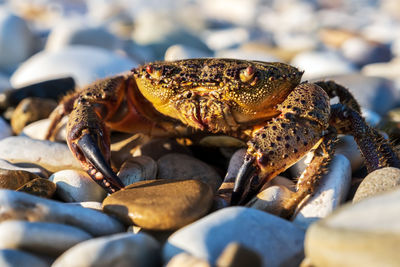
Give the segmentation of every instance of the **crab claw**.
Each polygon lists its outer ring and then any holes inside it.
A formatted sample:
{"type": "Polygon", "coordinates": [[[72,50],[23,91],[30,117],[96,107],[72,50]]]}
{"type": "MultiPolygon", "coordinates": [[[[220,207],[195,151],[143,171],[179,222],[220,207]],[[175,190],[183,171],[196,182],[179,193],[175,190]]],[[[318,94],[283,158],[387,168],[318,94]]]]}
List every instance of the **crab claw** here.
{"type": "Polygon", "coordinates": [[[248,191],[245,190],[251,185],[249,183],[254,175],[257,169],[254,164],[255,162],[255,157],[248,155],[246,155],[243,163],[239,170],[237,175],[235,179],[235,183],[231,198],[231,205],[237,205],[246,198],[248,191]]]}
{"type": "Polygon", "coordinates": [[[89,175],[100,185],[108,191],[108,193],[112,193],[121,189],[125,186],[123,184],[121,181],[111,168],[105,159],[99,147],[92,136],[89,134],[84,134],[77,142],[77,146],[83,154],[86,159],[93,168],[88,170],[89,175]]]}

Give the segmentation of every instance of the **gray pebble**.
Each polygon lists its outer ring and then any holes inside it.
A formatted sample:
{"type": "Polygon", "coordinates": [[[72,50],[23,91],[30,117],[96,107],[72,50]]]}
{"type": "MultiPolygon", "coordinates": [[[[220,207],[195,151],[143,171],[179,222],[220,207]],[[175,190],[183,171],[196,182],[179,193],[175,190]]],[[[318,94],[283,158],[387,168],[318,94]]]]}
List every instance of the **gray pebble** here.
{"type": "Polygon", "coordinates": [[[48,267],[49,263],[41,258],[30,253],[18,250],[8,249],[0,249],[0,266],[5,267],[48,267]]]}

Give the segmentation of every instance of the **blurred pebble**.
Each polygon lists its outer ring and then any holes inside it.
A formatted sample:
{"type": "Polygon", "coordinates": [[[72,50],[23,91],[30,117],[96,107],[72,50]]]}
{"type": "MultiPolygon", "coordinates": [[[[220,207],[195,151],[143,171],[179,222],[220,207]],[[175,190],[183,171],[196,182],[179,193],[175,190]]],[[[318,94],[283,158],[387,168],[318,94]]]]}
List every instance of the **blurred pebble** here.
{"type": "Polygon", "coordinates": [[[292,60],[290,64],[301,69],[305,71],[303,76],[303,80],[319,78],[322,79],[329,76],[350,73],[356,70],[354,66],[334,52],[325,51],[310,51],[308,52],[303,52],[296,55],[292,60]],[[326,64],[327,61],[330,64],[326,64]]]}
{"type": "Polygon", "coordinates": [[[5,249],[0,249],[0,266],[5,267],[33,267],[31,266],[40,267],[48,267],[49,263],[41,258],[30,253],[19,250],[5,249]]]}
{"type": "Polygon", "coordinates": [[[335,154],[339,154],[343,155],[350,161],[352,172],[356,171],[357,170],[363,166],[364,160],[363,156],[362,156],[357,144],[353,137],[354,136],[346,135],[339,135],[337,141],[335,145],[335,154]]]}
{"type": "Polygon", "coordinates": [[[0,92],[2,92],[6,89],[9,89],[11,86],[9,79],[9,76],[0,72],[0,92]]]}
{"type": "Polygon", "coordinates": [[[314,50],[318,45],[317,39],[312,36],[311,34],[306,34],[289,32],[281,31],[283,32],[278,32],[274,35],[274,39],[278,47],[282,48],[283,49],[299,51],[305,51],[314,50]]]}
{"type": "Polygon", "coordinates": [[[87,173],[83,171],[73,170],[62,170],[52,174],[49,178],[49,180],[56,184],[57,188],[56,192],[60,199],[66,202],[72,202],[95,201],[100,202],[106,197],[106,193],[103,188],[96,183],[87,173]]]}
{"type": "Polygon", "coordinates": [[[31,123],[41,119],[47,118],[53,110],[57,105],[57,101],[49,99],[37,98],[28,97],[22,100],[15,109],[12,115],[11,120],[11,124],[14,134],[20,134],[25,126],[31,123]]]}
{"type": "Polygon", "coordinates": [[[51,256],[57,256],[59,255],[71,247],[81,242],[93,238],[90,234],[78,228],[62,224],[43,222],[32,222],[11,220],[0,223],[0,248],[15,249],[19,249],[51,256]]]}
{"type": "Polygon", "coordinates": [[[53,172],[66,169],[81,169],[79,162],[73,157],[67,145],[65,144],[57,143],[49,141],[37,140],[21,136],[13,136],[15,137],[10,137],[0,140],[0,158],[4,159],[12,163],[31,163],[42,167],[53,172]]]}
{"type": "Polygon", "coordinates": [[[21,186],[34,179],[38,177],[36,174],[21,170],[16,170],[0,169],[0,188],[4,189],[8,189],[15,190],[21,186]]]}
{"type": "Polygon", "coordinates": [[[298,266],[302,258],[304,235],[304,231],[298,228],[290,222],[273,215],[254,209],[242,207],[229,207],[217,211],[177,231],[168,238],[168,242],[163,246],[163,258],[165,263],[178,253],[185,252],[189,253],[196,257],[209,261],[211,264],[215,264],[220,254],[229,243],[233,242],[237,242],[260,255],[262,259],[262,266],[298,266]]]}
{"type": "Polygon", "coordinates": [[[273,55],[265,52],[255,51],[244,50],[239,48],[240,49],[232,49],[220,50],[216,52],[215,57],[220,58],[232,58],[244,60],[255,60],[269,62],[275,62],[280,61],[282,60],[273,55]]]}
{"type": "Polygon", "coordinates": [[[10,72],[12,72],[17,65],[22,62],[27,58],[34,52],[35,48],[35,43],[36,41],[34,35],[29,28],[25,20],[13,14],[4,6],[0,6],[0,59],[0,69],[10,72]]]}
{"type": "Polygon", "coordinates": [[[259,254],[237,242],[233,242],[228,244],[216,261],[216,267],[239,267],[243,266],[262,267],[262,260],[259,254]]]}
{"type": "Polygon", "coordinates": [[[59,77],[72,76],[75,80],[78,86],[84,86],[98,79],[127,71],[138,65],[137,63],[128,58],[102,48],[76,45],[64,48],[57,51],[42,51],[36,54],[23,63],[18,68],[13,74],[11,78],[11,83],[13,87],[19,87],[31,83],[59,77]]]}
{"type": "Polygon", "coordinates": [[[6,160],[0,159],[0,167],[1,169],[14,170],[20,170],[35,174],[43,178],[48,178],[49,176],[49,172],[44,169],[38,166],[37,167],[33,166],[30,167],[29,164],[23,164],[24,166],[22,167],[15,164],[12,164],[6,160]]]}
{"type": "Polygon", "coordinates": [[[66,19],[53,27],[49,35],[47,40],[45,49],[48,51],[55,51],[60,50],[68,46],[75,45],[83,45],[99,47],[110,50],[115,50],[121,48],[122,44],[120,40],[105,28],[100,26],[91,25],[87,20],[81,19],[66,19]]]}
{"type": "Polygon", "coordinates": [[[305,251],[306,255],[310,260],[313,266],[326,266],[330,267],[337,266],[397,266],[400,261],[397,245],[400,239],[399,230],[400,189],[397,190],[372,197],[354,204],[348,204],[342,207],[326,218],[311,225],[307,232],[305,243],[305,251]]]}
{"type": "Polygon", "coordinates": [[[366,65],[361,69],[361,73],[367,76],[375,76],[382,77],[399,81],[400,73],[400,57],[397,57],[392,59],[392,60],[388,62],[378,63],[374,63],[366,65]]]}
{"type": "Polygon", "coordinates": [[[112,214],[128,225],[134,224],[146,229],[157,230],[174,230],[194,221],[203,216],[210,210],[213,200],[213,194],[211,189],[208,185],[196,180],[188,180],[180,181],[169,179],[163,179],[161,180],[154,180],[138,182],[127,187],[123,190],[119,191],[108,196],[103,202],[103,210],[107,213],[112,214]]]}
{"type": "Polygon", "coordinates": [[[303,205],[295,217],[293,223],[298,226],[305,229],[310,225],[317,220],[325,217],[330,214],[344,202],[350,189],[351,177],[351,168],[349,160],[344,155],[336,154],[333,158],[329,166],[329,170],[321,179],[316,189],[313,194],[303,205]]]}
{"type": "Polygon", "coordinates": [[[12,136],[12,130],[9,124],[1,117],[0,118],[0,140],[10,136],[12,136]]]}
{"type": "Polygon", "coordinates": [[[235,28],[225,29],[219,30],[209,31],[205,37],[205,41],[208,47],[209,47],[213,50],[219,50],[231,48],[236,45],[240,44],[249,40],[250,36],[249,32],[246,28],[240,27],[235,28]]]}
{"type": "Polygon", "coordinates": [[[102,204],[101,202],[91,201],[86,201],[84,202],[70,202],[66,204],[68,204],[80,206],[86,208],[88,208],[93,209],[98,211],[102,211],[102,204]]]}
{"type": "Polygon", "coordinates": [[[38,197],[29,194],[2,189],[0,191],[0,205],[3,209],[0,209],[0,221],[11,220],[9,219],[26,220],[33,222],[38,221],[58,223],[71,225],[82,229],[95,236],[107,235],[124,231],[124,227],[115,219],[101,212],[90,209],[77,206],[71,205],[56,201],[38,197]]]}
{"type": "Polygon", "coordinates": [[[206,51],[197,49],[195,48],[177,44],[178,45],[173,45],[169,47],[168,48],[165,53],[164,60],[169,61],[179,60],[183,59],[198,58],[212,57],[213,53],[207,53],[206,51]]]}
{"type": "Polygon", "coordinates": [[[172,139],[153,139],[148,142],[138,146],[132,150],[132,156],[148,156],[155,160],[157,160],[163,156],[167,154],[174,153],[179,153],[191,155],[191,151],[185,146],[181,145],[176,141],[172,139]]]}
{"type": "Polygon", "coordinates": [[[211,263],[210,265],[206,260],[200,259],[190,254],[186,253],[183,252],[174,256],[166,265],[166,267],[211,267],[211,263]]]}
{"type": "Polygon", "coordinates": [[[157,163],[151,158],[147,156],[141,156],[137,157],[133,157],[123,163],[117,175],[125,186],[132,184],[136,182],[147,180],[152,180],[156,179],[157,171],[157,163]]]}
{"type": "Polygon", "coordinates": [[[47,198],[51,198],[54,194],[56,190],[56,185],[52,182],[47,179],[41,178],[36,178],[26,183],[17,189],[16,191],[23,192],[37,196],[47,198]]]}
{"type": "Polygon", "coordinates": [[[68,250],[63,254],[53,263],[52,267],[76,266],[77,262],[81,266],[97,266],[101,267],[112,266],[126,266],[145,267],[160,266],[160,245],[155,239],[148,235],[141,233],[136,234],[128,233],[121,233],[104,237],[92,239],[81,243],[68,250]]]}
{"type": "Polygon", "coordinates": [[[375,195],[378,194],[395,189],[399,189],[400,181],[400,169],[391,167],[387,167],[380,169],[376,170],[368,174],[363,180],[359,186],[355,194],[353,199],[353,203],[355,203],[375,195]]]}
{"type": "MultiPolygon", "coordinates": [[[[51,122],[50,119],[45,118],[47,119],[43,119],[30,123],[23,128],[21,133],[19,135],[26,136],[33,139],[44,140],[51,122]]],[[[58,131],[55,137],[55,141],[61,142],[65,142],[66,140],[66,123],[69,117],[65,117],[61,122],[61,127],[58,131]]]]}
{"type": "Polygon", "coordinates": [[[212,167],[200,160],[196,158],[184,154],[174,153],[165,155],[157,160],[158,170],[157,179],[171,179],[184,180],[188,179],[197,180],[201,181],[208,185],[215,191],[217,190],[221,183],[221,179],[218,173],[212,167]]]}

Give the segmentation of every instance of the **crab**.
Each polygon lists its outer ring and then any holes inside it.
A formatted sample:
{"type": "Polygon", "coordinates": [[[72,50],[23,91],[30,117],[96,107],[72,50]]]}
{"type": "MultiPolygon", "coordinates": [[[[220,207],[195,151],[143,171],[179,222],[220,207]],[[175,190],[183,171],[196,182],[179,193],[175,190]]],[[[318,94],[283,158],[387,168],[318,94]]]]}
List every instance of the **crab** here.
{"type": "Polygon", "coordinates": [[[232,136],[247,142],[247,151],[230,194],[232,205],[243,204],[266,183],[298,161],[311,151],[314,156],[297,182],[295,192],[285,202],[282,213],[284,217],[290,216],[307,196],[313,193],[321,177],[326,171],[334,152],[334,142],[338,134],[349,134],[353,135],[365,159],[365,163],[369,172],[387,166],[400,167],[400,162],[390,145],[376,130],[368,126],[360,113],[360,106],[347,89],[332,81],[322,81],[314,83],[300,82],[303,72],[285,63],[206,58],[150,63],[134,68],[131,72],[96,81],[85,88],[66,96],[50,116],[52,121],[47,134],[48,140],[53,138],[64,115],[70,115],[67,127],[67,143],[74,156],[93,179],[109,193],[124,189],[124,185],[110,166],[110,129],[130,133],[141,133],[156,137],[188,137],[201,134],[222,135],[232,136]],[[329,100],[334,97],[339,97],[339,103],[331,105],[329,100]]]}

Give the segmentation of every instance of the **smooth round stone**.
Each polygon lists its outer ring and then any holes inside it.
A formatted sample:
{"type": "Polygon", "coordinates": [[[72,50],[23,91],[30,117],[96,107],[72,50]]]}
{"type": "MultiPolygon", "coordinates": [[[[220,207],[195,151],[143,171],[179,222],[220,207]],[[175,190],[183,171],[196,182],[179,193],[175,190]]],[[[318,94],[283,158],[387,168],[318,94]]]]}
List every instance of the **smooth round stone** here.
{"type": "Polygon", "coordinates": [[[0,210],[0,222],[3,221],[12,219],[34,221],[51,222],[70,225],[80,228],[95,236],[107,235],[124,231],[124,227],[116,220],[106,214],[94,210],[81,207],[43,198],[38,197],[28,194],[4,189],[0,191],[0,206],[2,207],[0,210]]]}
{"type": "Polygon", "coordinates": [[[119,234],[93,239],[83,242],[73,247],[60,256],[52,265],[53,267],[76,266],[78,262],[80,266],[96,266],[100,267],[117,266],[126,266],[145,267],[160,266],[160,244],[150,236],[142,233],[136,234],[126,233],[119,234]]]}
{"type": "Polygon", "coordinates": [[[28,182],[17,189],[16,191],[28,193],[37,196],[47,198],[51,198],[54,194],[56,191],[56,184],[52,182],[47,179],[41,178],[37,178],[28,182]]]}
{"type": "Polygon", "coordinates": [[[255,60],[267,62],[274,62],[281,61],[281,59],[271,54],[265,52],[255,51],[251,51],[242,49],[238,48],[240,49],[231,49],[221,50],[216,52],[215,57],[220,58],[232,58],[246,60],[255,60]]]}
{"type": "Polygon", "coordinates": [[[387,167],[380,169],[376,170],[368,174],[361,183],[358,188],[355,194],[353,199],[353,203],[355,203],[375,195],[398,188],[400,184],[400,169],[391,167],[387,167]]]}
{"type": "Polygon", "coordinates": [[[16,164],[12,164],[6,160],[0,159],[0,167],[1,169],[12,170],[20,170],[35,174],[43,178],[47,178],[49,177],[49,173],[44,169],[40,167],[30,167],[24,164],[23,163],[23,167],[16,164]]]}
{"type": "Polygon", "coordinates": [[[166,267],[211,267],[211,265],[206,261],[202,259],[197,258],[192,255],[183,252],[183,253],[178,254],[171,259],[167,264],[166,267]]]}
{"type": "Polygon", "coordinates": [[[67,46],[76,45],[80,45],[95,46],[111,50],[119,49],[122,45],[121,41],[104,27],[92,25],[83,19],[66,19],[53,27],[49,35],[47,40],[45,49],[49,51],[55,51],[60,50],[67,46]]]}
{"type": "Polygon", "coordinates": [[[73,157],[67,145],[50,141],[36,140],[27,137],[19,136],[13,136],[15,137],[10,137],[0,140],[0,158],[8,161],[12,163],[31,163],[42,167],[52,172],[67,169],[81,169],[79,162],[73,157]]]}
{"type": "Polygon", "coordinates": [[[400,190],[397,190],[372,197],[354,204],[349,204],[344,206],[331,215],[324,219],[311,225],[307,232],[305,243],[305,253],[314,266],[397,266],[400,261],[400,255],[396,244],[400,244],[400,227],[399,223],[400,217],[400,190]]]}
{"type": "Polygon", "coordinates": [[[339,55],[332,52],[318,52],[313,51],[309,52],[304,52],[300,53],[293,58],[290,64],[303,70],[306,70],[303,76],[303,80],[311,79],[316,78],[323,78],[334,75],[345,74],[353,72],[356,70],[354,66],[339,56],[339,55]],[[330,64],[326,64],[327,61],[330,64]]]}
{"type": "Polygon", "coordinates": [[[57,105],[57,101],[49,99],[35,98],[29,97],[22,100],[17,106],[13,112],[11,119],[11,125],[14,133],[20,134],[25,126],[30,123],[42,119],[47,118],[53,110],[57,105]]]}
{"type": "Polygon", "coordinates": [[[30,56],[34,52],[35,39],[33,34],[30,30],[26,22],[21,18],[13,14],[7,9],[3,5],[0,9],[0,57],[1,59],[0,64],[0,68],[5,70],[10,71],[20,63],[30,56]]]}
{"type": "Polygon", "coordinates": [[[262,260],[260,256],[255,252],[239,243],[233,242],[228,244],[217,260],[216,265],[222,267],[238,267],[243,266],[262,267],[262,260]]]}
{"type": "Polygon", "coordinates": [[[399,68],[400,64],[400,57],[396,57],[389,62],[379,63],[374,63],[366,65],[361,69],[361,73],[367,76],[375,76],[382,77],[394,80],[396,83],[397,87],[399,86],[400,82],[399,75],[400,77],[400,72],[399,68]]]}
{"type": "Polygon", "coordinates": [[[8,137],[12,136],[12,130],[9,124],[1,117],[0,118],[0,140],[8,137]]]}
{"type": "MultiPolygon", "coordinates": [[[[44,140],[51,122],[50,119],[42,119],[37,121],[36,121],[29,124],[24,127],[20,135],[25,136],[26,136],[33,139],[44,140]]],[[[59,129],[55,137],[55,140],[61,142],[65,142],[66,138],[66,124],[61,123],[64,125],[59,129]]],[[[64,118],[63,121],[65,121],[64,118]]],[[[67,118],[69,117],[64,117],[67,118]]]]}
{"type": "Polygon", "coordinates": [[[86,201],[84,202],[71,202],[66,204],[68,204],[80,206],[86,208],[88,208],[93,209],[98,211],[102,211],[102,204],[101,202],[91,201],[86,201]]]}
{"type": "Polygon", "coordinates": [[[112,214],[127,224],[134,224],[146,229],[159,230],[170,230],[177,229],[205,215],[211,207],[213,200],[213,194],[211,188],[207,185],[197,180],[186,180],[182,181],[176,180],[164,179],[162,180],[156,180],[139,182],[131,185],[107,197],[103,203],[103,210],[107,213],[112,214]]]}
{"type": "Polygon", "coordinates": [[[0,226],[0,248],[2,249],[6,248],[11,249],[20,249],[52,256],[57,256],[73,246],[79,243],[92,238],[90,234],[78,228],[66,225],[54,223],[32,222],[8,220],[1,223],[0,226]]]}
{"type": "Polygon", "coordinates": [[[262,260],[262,266],[298,266],[303,257],[303,251],[304,231],[294,225],[290,222],[273,215],[255,209],[242,207],[229,207],[215,212],[177,231],[169,237],[168,242],[164,245],[163,252],[164,263],[168,261],[174,256],[182,252],[185,252],[209,262],[214,265],[222,252],[230,242],[237,242],[260,255],[262,260]]]}
{"type": "Polygon", "coordinates": [[[138,157],[133,157],[123,163],[117,175],[125,186],[132,184],[136,182],[148,180],[155,180],[157,173],[157,164],[152,158],[145,156],[140,156],[138,157]]]}
{"type": "Polygon", "coordinates": [[[36,54],[20,65],[11,78],[11,83],[13,87],[20,87],[35,82],[47,80],[51,78],[71,76],[73,77],[78,86],[84,86],[98,79],[106,77],[130,70],[138,64],[130,59],[113,52],[98,47],[82,46],[75,45],[67,47],[57,51],[42,51],[36,54]]]}
{"type": "Polygon", "coordinates": [[[184,180],[189,179],[198,180],[203,182],[209,185],[215,192],[221,184],[221,179],[219,175],[212,167],[205,163],[193,157],[184,154],[174,153],[165,155],[157,160],[158,170],[157,179],[171,179],[184,180]]]}
{"type": "Polygon", "coordinates": [[[191,151],[186,147],[178,143],[174,140],[170,139],[155,139],[138,146],[132,150],[132,156],[148,156],[155,160],[157,160],[163,156],[167,154],[174,153],[181,153],[191,155],[191,151]]]}
{"type": "Polygon", "coordinates": [[[246,28],[240,27],[236,27],[238,28],[233,28],[218,30],[209,31],[205,39],[206,44],[213,50],[221,50],[230,48],[250,40],[250,32],[246,28]]]}
{"type": "Polygon", "coordinates": [[[21,170],[16,170],[0,169],[0,188],[4,189],[8,189],[15,190],[21,186],[34,179],[39,177],[36,174],[21,170]]]}
{"type": "Polygon", "coordinates": [[[200,50],[192,47],[176,44],[178,45],[173,45],[169,47],[168,48],[165,53],[164,60],[169,61],[179,60],[193,58],[200,58],[211,57],[214,55],[211,53],[207,53],[207,51],[200,50]]]}
{"type": "Polygon", "coordinates": [[[290,50],[289,49],[297,51],[302,51],[315,50],[315,49],[318,45],[317,39],[313,36],[310,34],[287,32],[284,31],[280,32],[278,31],[274,36],[274,40],[276,43],[277,47],[279,47],[290,50]]]}
{"type": "Polygon", "coordinates": [[[5,249],[0,249],[0,266],[5,267],[33,267],[31,266],[40,267],[47,267],[49,266],[48,262],[30,253],[19,250],[5,249]]]}
{"type": "Polygon", "coordinates": [[[101,202],[106,197],[106,193],[103,188],[96,183],[87,173],[83,171],[73,170],[64,170],[53,173],[48,179],[57,185],[56,193],[63,201],[68,202],[73,202],[94,201],[101,202]]]}
{"type": "Polygon", "coordinates": [[[328,172],[322,177],[318,186],[311,197],[304,204],[299,211],[293,221],[293,223],[300,227],[305,229],[311,225],[315,221],[325,217],[332,213],[336,209],[345,201],[349,191],[352,177],[351,174],[351,168],[349,160],[344,155],[336,154],[333,158],[328,168],[328,172]]]}

